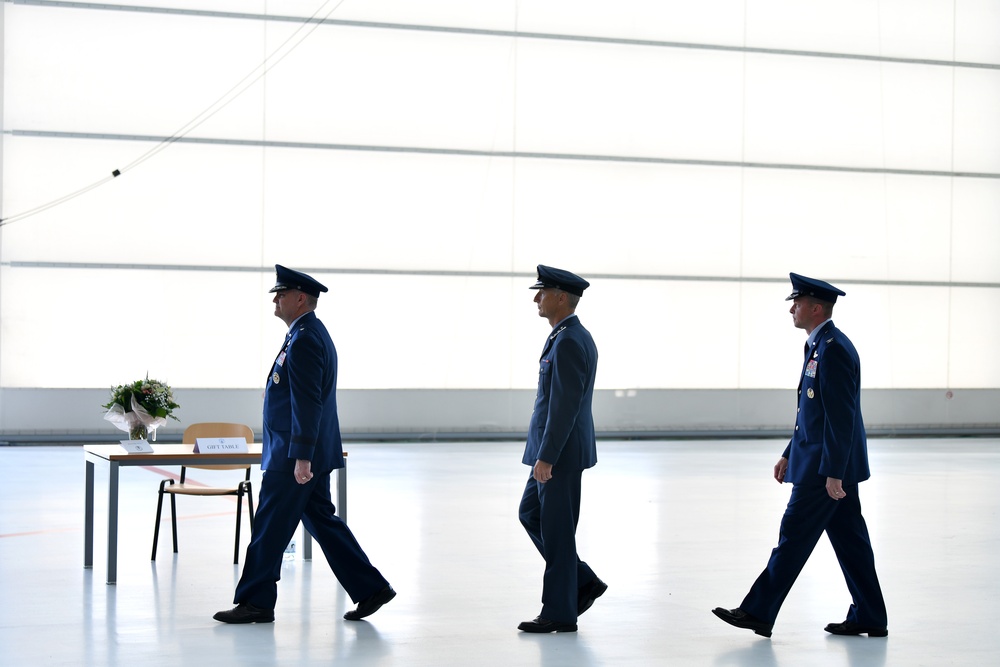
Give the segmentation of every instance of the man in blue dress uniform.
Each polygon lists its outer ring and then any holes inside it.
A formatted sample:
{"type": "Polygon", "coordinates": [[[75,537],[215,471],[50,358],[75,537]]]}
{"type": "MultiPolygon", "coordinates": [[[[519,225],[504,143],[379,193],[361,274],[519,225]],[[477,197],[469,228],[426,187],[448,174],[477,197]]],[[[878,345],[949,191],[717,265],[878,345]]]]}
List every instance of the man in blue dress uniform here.
{"type": "Polygon", "coordinates": [[[844,622],[827,624],[825,631],[840,635],[887,636],[887,613],[876,571],[868,530],[861,511],[857,485],[870,477],[865,433],[860,404],[860,358],[851,341],[835,326],[831,318],[834,302],[846,293],[828,283],[791,273],[792,293],[786,300],[794,300],[790,310],[794,325],[808,333],[798,397],[797,417],[792,438],[773,470],[776,481],[793,483],[791,496],[781,523],[778,545],[773,549],[769,562],[737,609],[716,608],[713,613],[729,624],[769,637],[780,607],[824,530],[829,537],[853,600],[844,622]]]}
{"type": "Polygon", "coordinates": [[[520,623],[519,630],[532,633],[573,632],[577,630],[577,620],[608,587],[577,554],[575,536],[580,510],[582,471],[596,465],[596,440],[592,409],[592,402],[598,355],[593,339],[573,312],[589,282],[570,272],[540,265],[537,269],[537,281],[533,286],[539,316],[546,319],[552,328],[541,355],[537,394],[522,462],[532,467],[519,508],[519,517],[530,538],[545,560],[541,614],[533,620],[520,623]]]}
{"type": "Polygon", "coordinates": [[[264,394],[262,467],[264,471],[258,508],[242,575],[235,593],[236,608],[216,613],[214,619],[228,623],[272,622],[284,550],[300,521],[321,547],[337,579],[358,607],[343,616],[356,621],[373,613],[395,596],[394,590],[371,563],[347,525],[336,515],[330,493],[330,472],[344,465],[336,401],[337,353],[328,331],[314,313],[320,293],[329,290],[307,274],[276,265],[276,284],[269,292],[274,293],[275,315],[289,326],[285,341],[271,369],[264,394]]]}

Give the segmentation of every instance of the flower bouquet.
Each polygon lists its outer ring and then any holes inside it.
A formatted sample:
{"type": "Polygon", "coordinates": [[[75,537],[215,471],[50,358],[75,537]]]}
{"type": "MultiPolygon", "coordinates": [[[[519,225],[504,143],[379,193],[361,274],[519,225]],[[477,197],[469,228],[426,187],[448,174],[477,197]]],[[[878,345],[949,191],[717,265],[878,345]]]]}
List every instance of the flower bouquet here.
{"type": "Polygon", "coordinates": [[[177,420],[172,414],[173,410],[180,407],[173,399],[172,389],[167,385],[157,380],[150,380],[147,374],[146,379],[112,388],[110,401],[102,406],[108,410],[104,418],[121,430],[129,433],[129,440],[142,440],[150,436],[154,442],[156,429],[166,423],[168,417],[177,420]]]}

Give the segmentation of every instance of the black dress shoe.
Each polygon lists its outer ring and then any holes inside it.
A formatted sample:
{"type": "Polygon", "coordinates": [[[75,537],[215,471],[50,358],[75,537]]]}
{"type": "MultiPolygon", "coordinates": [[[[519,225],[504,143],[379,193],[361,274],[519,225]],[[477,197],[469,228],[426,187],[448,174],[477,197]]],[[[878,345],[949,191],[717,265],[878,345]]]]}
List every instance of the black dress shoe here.
{"type": "Polygon", "coordinates": [[[519,624],[518,629],[524,632],[530,633],[577,632],[577,624],[573,623],[565,623],[548,620],[539,616],[531,621],[526,621],[519,624]]]}
{"type": "Polygon", "coordinates": [[[577,616],[581,615],[593,605],[596,599],[602,596],[608,590],[608,585],[598,578],[580,589],[578,596],[578,609],[577,616]]]}
{"type": "Polygon", "coordinates": [[[346,620],[360,620],[374,613],[384,605],[393,599],[397,595],[390,585],[386,587],[369,597],[359,602],[356,609],[348,612],[343,615],[346,620]]]}
{"type": "Polygon", "coordinates": [[[719,608],[715,608],[713,612],[717,617],[730,624],[736,627],[753,630],[757,634],[766,637],[771,637],[773,624],[769,624],[758,619],[738,608],[730,610],[719,608]]]}
{"type": "Polygon", "coordinates": [[[214,619],[222,622],[234,624],[257,623],[269,623],[274,621],[274,613],[273,609],[261,609],[247,602],[240,603],[231,610],[217,612],[213,617],[214,619]]]}
{"type": "Polygon", "coordinates": [[[825,627],[825,631],[837,635],[855,635],[866,634],[870,637],[886,637],[888,634],[887,628],[883,627],[867,626],[860,625],[846,620],[844,622],[838,623],[830,623],[825,627]]]}

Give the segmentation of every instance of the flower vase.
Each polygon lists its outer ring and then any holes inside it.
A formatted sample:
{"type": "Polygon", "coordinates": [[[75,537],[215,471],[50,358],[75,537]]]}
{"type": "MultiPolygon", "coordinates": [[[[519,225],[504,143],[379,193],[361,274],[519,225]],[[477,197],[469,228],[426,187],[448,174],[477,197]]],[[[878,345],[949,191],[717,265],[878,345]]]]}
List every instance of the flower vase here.
{"type": "Polygon", "coordinates": [[[148,431],[146,425],[138,425],[140,426],[131,427],[129,430],[129,440],[146,440],[148,435],[148,431]]]}

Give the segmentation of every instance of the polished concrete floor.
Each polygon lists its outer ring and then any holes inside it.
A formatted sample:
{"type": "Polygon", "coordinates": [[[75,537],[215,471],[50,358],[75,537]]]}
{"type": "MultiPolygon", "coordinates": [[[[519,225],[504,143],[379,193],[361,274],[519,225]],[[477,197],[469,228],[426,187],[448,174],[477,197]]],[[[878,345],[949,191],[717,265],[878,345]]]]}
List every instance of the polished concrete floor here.
{"type": "Polygon", "coordinates": [[[778,441],[601,441],[599,465],[584,474],[584,503],[578,535],[579,551],[611,588],[582,618],[577,634],[525,635],[515,626],[539,613],[542,561],[517,522],[516,509],[526,474],[517,443],[377,443],[350,445],[349,522],[371,558],[398,591],[398,598],[364,622],[345,622],[340,616],[352,606],[323,560],[285,562],[274,624],[231,626],[212,621],[213,612],[229,607],[241,567],[232,565],[234,500],[180,498],[180,554],[169,553],[169,526],[164,525],[158,561],[149,562],[157,483],[166,471],[133,467],[122,471],[118,584],[105,585],[106,472],[99,467],[95,567],[83,568],[84,457],[79,447],[0,447],[0,666],[111,665],[152,667],[183,664],[242,665],[558,666],[625,665],[937,666],[995,664],[1000,653],[1000,520],[1000,439],[881,439],[870,442],[873,479],[860,487],[889,611],[889,638],[835,637],[823,632],[825,623],[842,620],[851,601],[827,540],[823,539],[786,601],[770,640],[723,624],[709,612],[715,606],[736,607],[769,556],[789,489],[771,480],[771,469],[784,444],[778,441]]]}

